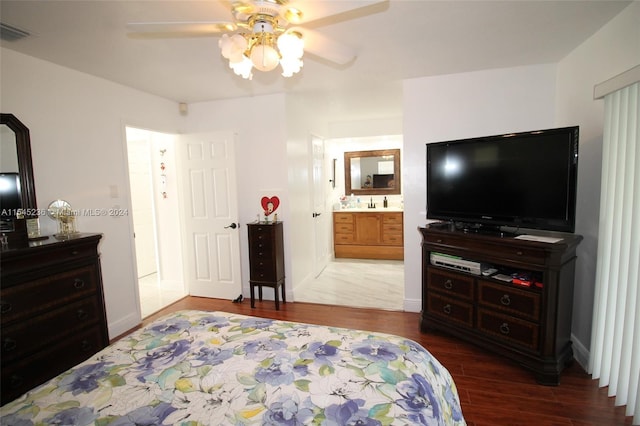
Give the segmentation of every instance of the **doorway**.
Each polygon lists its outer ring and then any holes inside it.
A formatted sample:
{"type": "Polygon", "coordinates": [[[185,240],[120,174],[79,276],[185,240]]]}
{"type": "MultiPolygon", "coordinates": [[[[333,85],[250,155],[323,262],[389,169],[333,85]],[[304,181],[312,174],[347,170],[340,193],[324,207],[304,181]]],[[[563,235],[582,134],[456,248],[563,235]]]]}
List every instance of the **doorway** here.
{"type": "MultiPolygon", "coordinates": [[[[329,139],[323,141],[324,170],[329,172],[323,174],[314,169],[314,175],[321,174],[325,186],[324,195],[325,226],[323,232],[326,237],[323,242],[328,258],[320,271],[315,271],[318,275],[313,279],[296,289],[295,300],[306,302],[394,310],[404,310],[404,262],[400,260],[384,260],[333,258],[333,222],[332,218],[333,210],[340,208],[340,198],[351,194],[345,194],[344,152],[401,149],[403,144],[402,135],[372,137],[329,139]]],[[[386,196],[390,206],[403,208],[402,194],[386,196]]],[[[372,200],[381,205],[383,201],[383,196],[371,196],[372,200]]],[[[318,209],[314,200],[314,212],[318,209]]]]}
{"type": "Polygon", "coordinates": [[[182,276],[182,260],[180,250],[179,204],[177,194],[174,140],[174,136],[136,128],[126,127],[127,152],[136,266],[141,315],[144,318],[187,295],[182,276]]]}

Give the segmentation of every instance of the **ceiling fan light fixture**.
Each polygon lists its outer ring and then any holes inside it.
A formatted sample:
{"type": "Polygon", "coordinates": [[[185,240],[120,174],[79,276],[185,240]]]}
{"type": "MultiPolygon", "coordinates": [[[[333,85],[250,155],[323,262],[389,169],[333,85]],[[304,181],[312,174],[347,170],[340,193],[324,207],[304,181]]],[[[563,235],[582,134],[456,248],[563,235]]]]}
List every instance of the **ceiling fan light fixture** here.
{"type": "Polygon", "coordinates": [[[222,56],[229,60],[229,65],[237,75],[241,75],[244,79],[251,79],[252,75],[251,71],[252,67],[264,72],[272,71],[280,64],[283,71],[282,76],[289,77],[300,71],[302,64],[301,58],[304,52],[304,44],[301,33],[294,31],[285,31],[282,27],[278,26],[275,18],[264,14],[259,14],[250,19],[250,27],[254,29],[252,33],[238,33],[231,36],[224,34],[219,42],[222,56]]]}

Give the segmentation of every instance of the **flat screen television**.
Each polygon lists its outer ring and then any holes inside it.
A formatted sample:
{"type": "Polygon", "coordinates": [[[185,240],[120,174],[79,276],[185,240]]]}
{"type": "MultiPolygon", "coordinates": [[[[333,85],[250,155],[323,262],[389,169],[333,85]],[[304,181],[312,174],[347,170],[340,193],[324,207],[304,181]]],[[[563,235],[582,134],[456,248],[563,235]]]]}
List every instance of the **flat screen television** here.
{"type": "Polygon", "coordinates": [[[18,210],[22,208],[21,192],[20,187],[20,182],[18,173],[0,173],[0,216],[4,219],[15,218],[18,210]]]}
{"type": "Polygon", "coordinates": [[[427,157],[427,218],[446,221],[469,230],[499,231],[503,227],[511,227],[566,232],[575,232],[575,221],[579,126],[569,127],[430,143],[426,145],[427,157]]]}

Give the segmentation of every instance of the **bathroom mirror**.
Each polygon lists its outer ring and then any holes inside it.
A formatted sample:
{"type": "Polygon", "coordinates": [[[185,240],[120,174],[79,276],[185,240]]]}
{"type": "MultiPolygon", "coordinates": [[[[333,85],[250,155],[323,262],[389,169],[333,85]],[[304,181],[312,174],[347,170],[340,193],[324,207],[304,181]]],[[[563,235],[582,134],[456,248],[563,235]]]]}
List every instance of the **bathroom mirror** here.
{"type": "Polygon", "coordinates": [[[345,152],[344,156],[345,172],[345,195],[376,195],[401,194],[400,149],[390,149],[386,150],[377,150],[365,151],[345,152]]]}
{"type": "Polygon", "coordinates": [[[34,182],[29,129],[19,120],[12,114],[1,113],[0,116],[0,158],[2,159],[0,163],[0,173],[4,175],[15,174],[20,193],[21,208],[25,213],[25,218],[33,218],[37,217],[37,208],[34,182]]]}

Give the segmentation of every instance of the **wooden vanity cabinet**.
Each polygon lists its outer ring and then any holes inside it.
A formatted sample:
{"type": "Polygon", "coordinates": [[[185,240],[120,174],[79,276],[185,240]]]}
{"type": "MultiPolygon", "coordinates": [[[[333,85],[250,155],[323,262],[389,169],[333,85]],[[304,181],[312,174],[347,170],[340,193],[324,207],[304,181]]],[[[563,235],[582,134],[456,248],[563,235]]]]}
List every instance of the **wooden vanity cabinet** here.
{"type": "Polygon", "coordinates": [[[534,372],[537,382],[547,385],[557,385],[563,368],[573,358],[571,329],[576,248],[583,237],[566,233],[561,241],[553,243],[452,231],[437,225],[418,228],[422,235],[422,308],[420,325],[422,330],[439,329],[511,359],[534,372]],[[487,276],[470,273],[432,264],[430,255],[434,252],[491,265],[501,273],[522,272],[538,278],[529,286],[522,286],[487,276]]]}
{"type": "Polygon", "coordinates": [[[2,405],[88,358],[109,344],[98,249],[101,234],[79,234],[74,236],[59,240],[54,237],[17,248],[3,248],[0,254],[1,271],[0,294],[0,318],[2,330],[0,398],[2,405]]]}
{"type": "Polygon", "coordinates": [[[395,260],[402,260],[404,251],[403,242],[403,212],[356,212],[340,211],[333,213],[334,237],[334,252],[336,258],[388,259],[395,260]]]}

